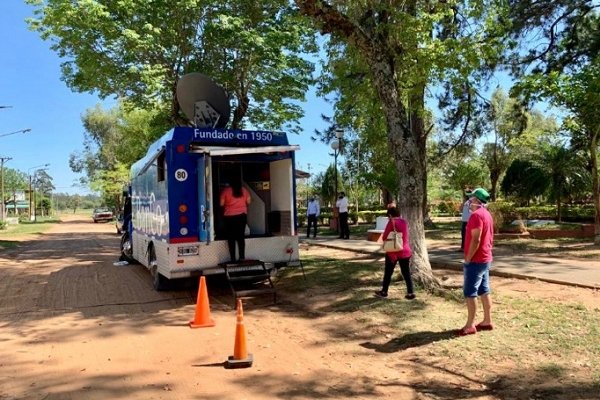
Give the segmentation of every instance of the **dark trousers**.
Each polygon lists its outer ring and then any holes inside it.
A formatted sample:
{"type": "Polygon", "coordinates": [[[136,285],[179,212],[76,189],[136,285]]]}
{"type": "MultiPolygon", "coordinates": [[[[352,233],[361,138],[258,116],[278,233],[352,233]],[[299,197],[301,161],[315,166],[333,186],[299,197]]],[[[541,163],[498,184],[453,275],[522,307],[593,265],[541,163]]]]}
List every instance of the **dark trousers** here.
{"type": "MultiPolygon", "coordinates": [[[[407,293],[410,294],[414,293],[412,278],[410,272],[410,257],[408,258],[402,258],[397,260],[400,265],[401,273],[406,283],[407,289],[407,293]]],[[[388,290],[395,267],[396,263],[392,261],[386,253],[385,260],[385,265],[384,276],[382,286],[382,292],[387,294],[388,290]]]]}
{"type": "Polygon", "coordinates": [[[466,230],[467,222],[462,222],[461,229],[461,249],[464,249],[464,246],[466,234],[466,230]]]}
{"type": "Polygon", "coordinates": [[[339,213],[339,224],[340,230],[339,237],[342,238],[349,239],[350,231],[349,232],[348,219],[348,212],[341,212],[343,213],[339,213]]]}
{"type": "Polygon", "coordinates": [[[316,214],[309,214],[307,220],[308,225],[307,232],[307,237],[311,236],[310,235],[311,226],[315,227],[314,228],[314,232],[313,237],[316,237],[317,231],[317,218],[316,214]]]}
{"type": "Polygon", "coordinates": [[[236,242],[237,242],[239,253],[239,259],[245,259],[245,229],[247,221],[247,214],[238,214],[240,215],[229,216],[225,216],[224,219],[226,230],[226,234],[230,256],[231,261],[236,261],[236,242]]]}

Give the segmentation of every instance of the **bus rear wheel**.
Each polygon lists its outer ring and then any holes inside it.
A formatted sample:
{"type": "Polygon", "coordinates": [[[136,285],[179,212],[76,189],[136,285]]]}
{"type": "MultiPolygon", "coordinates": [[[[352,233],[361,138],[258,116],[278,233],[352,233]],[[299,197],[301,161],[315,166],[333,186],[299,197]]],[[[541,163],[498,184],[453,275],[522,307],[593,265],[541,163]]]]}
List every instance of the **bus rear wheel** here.
{"type": "Polygon", "coordinates": [[[125,231],[122,236],[120,246],[121,254],[120,261],[126,261],[129,263],[134,263],[135,259],[133,258],[133,254],[132,243],[130,237],[129,232],[125,231]]]}
{"type": "Polygon", "coordinates": [[[157,261],[155,250],[153,246],[150,246],[148,253],[148,264],[153,281],[153,287],[156,291],[160,291],[167,290],[169,281],[168,279],[158,272],[157,261]]]}

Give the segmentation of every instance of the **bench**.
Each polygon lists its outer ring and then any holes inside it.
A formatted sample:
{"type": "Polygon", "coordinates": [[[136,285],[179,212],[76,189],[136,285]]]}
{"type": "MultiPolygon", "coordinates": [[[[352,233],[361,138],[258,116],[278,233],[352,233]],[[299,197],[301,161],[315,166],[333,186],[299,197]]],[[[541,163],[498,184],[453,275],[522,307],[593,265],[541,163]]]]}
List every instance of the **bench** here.
{"type": "Polygon", "coordinates": [[[367,240],[376,242],[380,241],[381,236],[388,222],[388,217],[385,217],[381,216],[376,218],[376,222],[375,229],[371,229],[367,231],[367,240]]]}

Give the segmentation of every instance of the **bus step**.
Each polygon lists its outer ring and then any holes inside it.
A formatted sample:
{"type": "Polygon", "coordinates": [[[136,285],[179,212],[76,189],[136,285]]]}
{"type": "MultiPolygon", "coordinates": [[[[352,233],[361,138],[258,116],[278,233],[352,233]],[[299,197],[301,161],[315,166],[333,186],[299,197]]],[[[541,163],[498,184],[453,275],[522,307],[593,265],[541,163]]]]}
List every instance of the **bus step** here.
{"type": "Polygon", "coordinates": [[[264,262],[259,260],[244,260],[243,262],[237,263],[225,263],[219,264],[224,270],[235,301],[239,298],[244,297],[254,297],[269,294],[273,294],[273,303],[276,303],[276,291],[269,272],[266,267],[264,262]]]}
{"type": "Polygon", "coordinates": [[[259,282],[267,280],[271,276],[268,274],[249,274],[251,275],[238,276],[238,275],[234,276],[230,276],[229,279],[230,282],[253,282],[251,281],[259,282]]]}

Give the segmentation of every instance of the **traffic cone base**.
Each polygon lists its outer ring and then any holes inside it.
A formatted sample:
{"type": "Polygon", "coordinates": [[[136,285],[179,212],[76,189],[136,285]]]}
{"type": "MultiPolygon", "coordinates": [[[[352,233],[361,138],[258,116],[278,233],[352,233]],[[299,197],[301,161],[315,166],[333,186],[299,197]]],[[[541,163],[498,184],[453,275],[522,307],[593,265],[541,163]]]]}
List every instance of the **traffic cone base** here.
{"type": "Polygon", "coordinates": [[[225,368],[229,369],[246,368],[251,367],[253,362],[253,356],[252,354],[248,354],[246,359],[238,360],[234,359],[234,356],[229,356],[227,361],[225,363],[225,368]]]}
{"type": "Polygon", "coordinates": [[[190,328],[194,328],[209,327],[215,326],[215,322],[210,316],[210,309],[206,284],[204,276],[200,276],[200,280],[195,313],[194,320],[189,321],[190,328]]]}
{"type": "Polygon", "coordinates": [[[239,298],[237,301],[235,341],[234,346],[234,355],[228,357],[228,359],[225,363],[225,368],[230,369],[251,367],[253,362],[253,358],[252,354],[248,354],[246,344],[246,335],[243,320],[243,309],[242,302],[239,298]]]}
{"type": "Polygon", "coordinates": [[[189,324],[190,328],[194,328],[211,327],[215,326],[217,324],[211,319],[207,320],[209,321],[200,324],[196,324],[195,321],[189,321],[189,324]]]}

